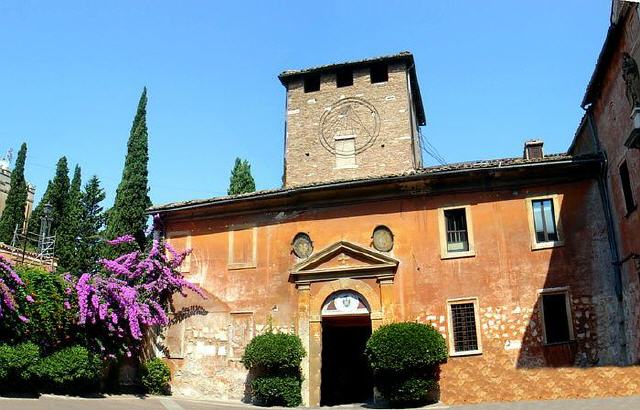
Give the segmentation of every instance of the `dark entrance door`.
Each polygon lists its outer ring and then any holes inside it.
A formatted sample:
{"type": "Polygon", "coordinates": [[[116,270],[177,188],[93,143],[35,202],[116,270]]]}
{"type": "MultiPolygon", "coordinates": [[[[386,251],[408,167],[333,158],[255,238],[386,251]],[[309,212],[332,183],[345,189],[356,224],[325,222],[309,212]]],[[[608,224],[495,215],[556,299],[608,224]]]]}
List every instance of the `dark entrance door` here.
{"type": "Polygon", "coordinates": [[[335,317],[322,317],[322,338],[321,405],[333,405],[351,403],[360,403],[370,401],[373,395],[373,386],[371,373],[364,355],[365,345],[371,334],[371,322],[369,316],[339,316],[335,317]]]}

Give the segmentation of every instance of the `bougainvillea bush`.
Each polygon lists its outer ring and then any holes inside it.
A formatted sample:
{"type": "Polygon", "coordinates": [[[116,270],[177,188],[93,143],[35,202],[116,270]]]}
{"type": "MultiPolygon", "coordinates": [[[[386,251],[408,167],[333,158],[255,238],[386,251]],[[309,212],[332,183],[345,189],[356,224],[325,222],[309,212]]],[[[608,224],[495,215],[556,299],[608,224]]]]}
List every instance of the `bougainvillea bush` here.
{"type": "Polygon", "coordinates": [[[60,275],[52,273],[41,268],[19,265],[14,269],[24,284],[14,293],[14,299],[19,307],[20,314],[7,315],[0,320],[0,343],[16,344],[24,342],[32,342],[38,345],[45,355],[55,350],[73,343],[79,343],[83,338],[83,331],[77,327],[77,310],[65,308],[65,289],[67,285],[60,275]],[[21,320],[20,316],[23,316],[26,320],[21,320]]]}
{"type": "Polygon", "coordinates": [[[17,273],[10,261],[1,255],[0,256],[0,320],[5,320],[10,317],[14,316],[23,322],[29,321],[25,316],[21,314],[19,305],[17,295],[24,292],[25,285],[24,282],[17,273]]]}
{"type": "MultiPolygon", "coordinates": [[[[86,329],[88,342],[94,350],[104,357],[109,358],[124,356],[130,357],[139,351],[143,344],[145,329],[152,326],[165,326],[169,324],[167,310],[170,299],[176,292],[185,296],[188,290],[205,297],[200,288],[186,280],[180,272],[179,267],[190,250],[179,252],[166,243],[154,240],[149,251],[145,253],[138,251],[129,252],[112,260],[104,259],[98,261],[103,269],[95,273],[83,273],[76,279],[68,275],[64,275],[69,284],[67,291],[69,298],[67,302],[69,307],[76,297],[78,308],[78,323],[86,329]]],[[[108,242],[112,246],[134,243],[135,239],[131,234],[108,242]]]]}

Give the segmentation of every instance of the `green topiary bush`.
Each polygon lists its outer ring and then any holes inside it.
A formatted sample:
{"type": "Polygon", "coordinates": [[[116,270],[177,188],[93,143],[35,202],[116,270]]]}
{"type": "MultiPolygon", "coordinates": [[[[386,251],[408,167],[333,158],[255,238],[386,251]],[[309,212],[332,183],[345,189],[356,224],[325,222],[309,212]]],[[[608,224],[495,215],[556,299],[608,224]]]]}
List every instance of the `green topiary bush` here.
{"type": "Polygon", "coordinates": [[[254,337],[246,348],[242,360],[243,363],[247,369],[261,368],[266,370],[273,369],[295,369],[299,368],[302,358],[306,355],[304,349],[298,336],[293,334],[275,333],[270,333],[265,334],[254,337]]]}
{"type": "Polygon", "coordinates": [[[142,370],[141,380],[146,392],[150,394],[163,395],[170,395],[170,385],[171,373],[169,368],[166,363],[159,358],[154,358],[143,363],[141,371],[142,370]]]}
{"type": "Polygon", "coordinates": [[[84,392],[94,390],[98,388],[103,369],[101,359],[81,346],[72,346],[58,351],[42,359],[28,369],[29,374],[40,382],[43,389],[58,392],[84,392]]]}
{"type": "Polygon", "coordinates": [[[379,392],[393,406],[417,405],[426,402],[436,389],[439,371],[439,364],[446,362],[447,358],[447,349],[445,340],[439,332],[430,325],[409,322],[384,325],[374,332],[368,342],[365,353],[374,373],[374,381],[379,392]]]}
{"type": "Polygon", "coordinates": [[[277,406],[294,407],[298,406],[302,403],[301,392],[301,385],[302,381],[300,377],[295,375],[277,375],[275,376],[262,376],[253,380],[251,385],[253,390],[254,403],[258,405],[271,406],[277,406]]]}
{"type": "Polygon", "coordinates": [[[37,363],[40,358],[40,351],[38,346],[32,343],[23,343],[15,346],[0,345],[0,386],[5,390],[10,390],[28,380],[30,376],[28,369],[37,363]]]}
{"type": "Polygon", "coordinates": [[[287,406],[292,407],[300,405],[302,401],[300,392],[302,380],[300,365],[302,358],[306,355],[300,339],[297,335],[268,332],[268,333],[254,337],[246,348],[242,360],[245,366],[250,372],[253,379],[251,383],[252,393],[252,399],[255,404],[269,406],[287,406]]]}

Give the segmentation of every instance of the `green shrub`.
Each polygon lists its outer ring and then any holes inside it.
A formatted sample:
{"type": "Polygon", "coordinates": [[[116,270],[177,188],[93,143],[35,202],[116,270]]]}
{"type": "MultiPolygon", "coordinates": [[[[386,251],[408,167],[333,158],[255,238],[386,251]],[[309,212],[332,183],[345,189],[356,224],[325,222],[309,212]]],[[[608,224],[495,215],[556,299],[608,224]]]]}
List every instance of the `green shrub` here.
{"type": "Polygon", "coordinates": [[[169,382],[171,378],[171,373],[169,367],[159,358],[154,358],[143,363],[141,380],[146,392],[151,394],[164,395],[170,395],[170,387],[169,382]]]}
{"type": "Polygon", "coordinates": [[[8,387],[7,384],[12,385],[17,385],[22,381],[26,381],[29,377],[28,369],[32,366],[37,363],[40,357],[40,351],[38,346],[32,343],[23,343],[16,346],[0,345],[0,383],[4,387],[8,387]]]}
{"type": "Polygon", "coordinates": [[[28,321],[24,322],[15,317],[3,318],[0,322],[0,341],[9,344],[16,344],[22,342],[29,341],[41,346],[43,350],[54,350],[64,345],[68,345],[80,336],[77,330],[75,316],[76,310],[68,309],[64,306],[66,284],[59,274],[47,272],[43,269],[21,265],[16,267],[17,272],[24,281],[26,286],[18,292],[15,296],[21,309],[21,314],[27,317],[28,321]],[[27,302],[27,295],[32,298],[34,302],[27,302]]]}
{"type": "Polygon", "coordinates": [[[253,391],[254,403],[259,405],[272,406],[279,406],[294,407],[298,406],[302,403],[301,392],[301,377],[294,375],[284,376],[278,375],[273,376],[260,376],[253,380],[251,384],[253,391]]]}
{"type": "Polygon", "coordinates": [[[273,369],[277,369],[285,371],[298,369],[305,352],[300,339],[297,335],[280,333],[269,333],[254,337],[246,348],[242,361],[247,369],[256,369],[260,368],[268,371],[273,369]]]}
{"type": "Polygon", "coordinates": [[[242,361],[254,378],[251,384],[253,392],[253,402],[260,405],[271,406],[275,405],[292,407],[297,406],[302,402],[300,391],[302,380],[300,372],[300,364],[305,353],[301,340],[297,335],[267,332],[268,333],[254,337],[246,348],[242,361]]]}
{"type": "Polygon", "coordinates": [[[393,405],[412,405],[424,402],[437,387],[437,382],[439,371],[439,364],[446,362],[447,358],[447,349],[445,340],[439,332],[430,325],[408,322],[385,325],[376,330],[368,341],[365,354],[374,373],[374,381],[382,396],[393,405]]]}
{"type": "Polygon", "coordinates": [[[46,390],[60,391],[65,392],[78,392],[96,389],[99,385],[100,378],[102,373],[102,363],[98,356],[91,353],[85,348],[81,346],[73,346],[58,351],[44,358],[29,368],[29,372],[40,382],[42,387],[46,390]]]}

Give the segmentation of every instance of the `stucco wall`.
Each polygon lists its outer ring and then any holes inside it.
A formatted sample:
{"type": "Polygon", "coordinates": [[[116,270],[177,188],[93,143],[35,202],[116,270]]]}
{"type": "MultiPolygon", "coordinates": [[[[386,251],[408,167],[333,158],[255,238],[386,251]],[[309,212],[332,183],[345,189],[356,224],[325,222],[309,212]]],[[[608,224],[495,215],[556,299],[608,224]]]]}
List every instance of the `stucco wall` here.
{"type": "MultiPolygon", "coordinates": [[[[524,394],[511,399],[583,395],[577,387],[583,367],[621,363],[621,338],[613,292],[613,277],[605,227],[596,184],[593,180],[526,190],[415,197],[406,199],[279,212],[265,212],[235,217],[166,222],[166,232],[174,246],[194,248],[187,275],[211,294],[205,302],[194,298],[175,301],[178,310],[195,304],[199,306],[169,329],[167,341],[174,373],[174,391],[179,394],[241,400],[245,393],[246,372],[238,361],[245,344],[268,325],[288,331],[298,330],[298,291],[289,276],[292,266],[298,261],[291,251],[291,242],[297,232],[307,232],[313,241],[315,254],[339,241],[347,241],[370,249],[372,230],[382,223],[394,232],[394,247],[388,255],[400,261],[383,310],[386,320],[414,320],[433,324],[448,340],[447,298],[478,297],[483,351],[482,355],[452,358],[443,368],[442,399],[446,402],[470,402],[506,399],[496,385],[508,385],[524,394]],[[568,286],[570,292],[575,342],[559,346],[543,346],[538,300],[539,289],[568,286]],[[441,260],[438,208],[469,204],[474,228],[476,256],[441,260]],[[532,250],[526,198],[557,194],[560,221],[564,235],[564,246],[549,249],[532,250]],[[237,270],[228,266],[230,230],[255,231],[255,262],[237,270]],[[548,391],[530,388],[532,370],[553,379],[553,366],[562,366],[566,381],[548,391]]],[[[247,257],[251,259],[252,234],[243,236],[249,243],[247,257]]],[[[600,393],[623,394],[603,386],[600,393]]],[[[310,291],[313,300],[315,289],[312,284],[310,291]]]]}

